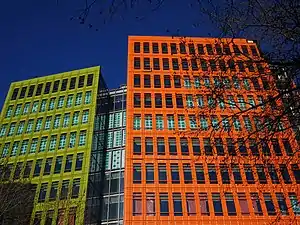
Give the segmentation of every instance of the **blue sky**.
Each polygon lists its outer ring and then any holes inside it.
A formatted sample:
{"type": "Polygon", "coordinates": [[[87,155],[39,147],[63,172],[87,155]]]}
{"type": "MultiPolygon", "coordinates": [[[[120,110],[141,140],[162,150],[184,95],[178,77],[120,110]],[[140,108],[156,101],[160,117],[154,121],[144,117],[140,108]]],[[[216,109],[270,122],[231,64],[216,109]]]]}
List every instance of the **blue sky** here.
{"type": "Polygon", "coordinates": [[[76,14],[76,10],[84,0],[59,0],[58,4],[53,0],[46,0],[40,1],[36,0],[26,1],[18,0],[14,1],[4,1],[0,8],[0,52],[1,83],[0,104],[3,104],[10,83],[14,81],[81,68],[97,65],[103,66],[103,74],[108,86],[114,88],[126,82],[127,40],[128,35],[169,35],[175,33],[179,29],[182,36],[203,36],[218,35],[207,19],[201,17],[197,7],[189,7],[188,1],[176,0],[166,0],[166,4],[152,14],[147,10],[147,6],[138,8],[124,13],[124,21],[117,17],[105,25],[101,25],[100,18],[94,13],[89,20],[100,30],[90,29],[86,25],[81,25],[76,21],[71,21],[70,17],[76,14]],[[147,15],[142,21],[135,18],[140,14],[147,15]],[[200,23],[197,28],[192,25],[196,22],[200,23]]]}

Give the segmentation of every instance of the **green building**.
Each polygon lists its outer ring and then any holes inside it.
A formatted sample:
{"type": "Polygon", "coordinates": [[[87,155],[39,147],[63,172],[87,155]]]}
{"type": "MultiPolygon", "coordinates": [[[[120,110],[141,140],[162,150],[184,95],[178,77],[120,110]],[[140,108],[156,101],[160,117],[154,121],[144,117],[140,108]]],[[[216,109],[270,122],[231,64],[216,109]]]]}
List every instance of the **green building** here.
{"type": "Polygon", "coordinates": [[[91,153],[95,114],[97,109],[97,95],[107,90],[100,73],[100,67],[92,67],[83,69],[20,81],[11,83],[1,114],[0,123],[0,152],[2,168],[1,178],[2,182],[17,181],[34,184],[37,188],[34,200],[34,206],[31,219],[31,224],[84,224],[84,213],[85,215],[91,153]]]}

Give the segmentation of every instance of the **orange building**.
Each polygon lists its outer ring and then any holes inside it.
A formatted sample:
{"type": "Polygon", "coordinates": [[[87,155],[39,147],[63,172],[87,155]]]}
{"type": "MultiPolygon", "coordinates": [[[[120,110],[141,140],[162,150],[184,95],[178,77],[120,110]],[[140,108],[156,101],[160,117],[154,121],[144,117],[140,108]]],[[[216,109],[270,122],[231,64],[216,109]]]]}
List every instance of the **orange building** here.
{"type": "Polygon", "coordinates": [[[288,128],[282,133],[283,127],[288,127],[288,123],[285,119],[278,124],[278,131],[268,140],[262,131],[258,134],[249,135],[257,129],[262,116],[275,114],[276,103],[280,109],[281,103],[278,99],[269,106],[259,106],[270,97],[277,93],[274,84],[265,67],[255,42],[244,39],[183,38],[142,36],[130,36],[128,43],[127,118],[124,224],[128,225],[139,224],[189,224],[193,225],[216,224],[269,224],[273,222],[280,224],[300,224],[300,191],[299,150],[292,131],[288,128]]]}

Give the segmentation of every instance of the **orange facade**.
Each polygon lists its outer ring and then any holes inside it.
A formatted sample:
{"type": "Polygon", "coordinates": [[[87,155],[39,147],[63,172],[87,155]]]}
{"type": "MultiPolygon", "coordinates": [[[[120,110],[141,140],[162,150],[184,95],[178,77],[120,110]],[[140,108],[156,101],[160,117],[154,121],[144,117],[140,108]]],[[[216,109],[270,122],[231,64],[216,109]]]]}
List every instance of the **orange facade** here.
{"type": "MultiPolygon", "coordinates": [[[[194,224],[268,224],[274,221],[278,224],[295,224],[300,223],[299,189],[300,185],[299,155],[295,152],[298,146],[290,129],[273,136],[271,141],[263,145],[255,137],[242,141],[243,136],[255,129],[255,119],[268,110],[260,107],[226,120],[226,117],[236,113],[241,108],[247,109],[253,104],[258,105],[263,100],[277,91],[270,87],[274,81],[263,74],[264,63],[259,62],[260,54],[256,44],[245,39],[221,40],[210,38],[187,38],[131,36],[128,42],[127,108],[125,185],[124,224],[194,224]],[[218,79],[222,80],[225,86],[222,96],[229,101],[220,102],[215,98],[218,79]],[[253,66],[246,64],[247,58],[245,54],[259,60],[253,66]],[[223,58],[226,65],[230,68],[230,72],[221,67],[223,58]],[[236,107],[227,103],[234,102],[236,107]]],[[[283,126],[287,126],[287,122],[283,121],[283,126]]]]}

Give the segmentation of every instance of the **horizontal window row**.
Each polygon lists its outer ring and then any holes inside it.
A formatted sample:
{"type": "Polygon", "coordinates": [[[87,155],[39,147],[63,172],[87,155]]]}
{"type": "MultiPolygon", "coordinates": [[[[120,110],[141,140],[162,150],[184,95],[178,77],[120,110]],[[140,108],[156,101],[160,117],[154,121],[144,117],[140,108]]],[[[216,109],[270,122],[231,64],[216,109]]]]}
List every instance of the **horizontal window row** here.
{"type": "Polygon", "coordinates": [[[103,195],[112,195],[125,192],[124,191],[124,171],[120,171],[116,172],[106,172],[105,175],[103,183],[103,195]]]}
{"type": "Polygon", "coordinates": [[[132,202],[132,216],[140,216],[144,215],[149,216],[168,216],[172,215],[177,216],[212,216],[222,216],[226,215],[231,216],[248,216],[252,215],[261,216],[265,215],[272,216],[280,215],[285,216],[292,214],[296,216],[300,216],[300,204],[298,201],[296,193],[292,192],[285,194],[281,192],[269,193],[271,192],[263,192],[262,194],[255,192],[248,193],[240,192],[235,193],[229,192],[219,193],[221,192],[211,192],[213,193],[200,192],[198,196],[191,192],[184,193],[174,192],[170,194],[166,192],[161,192],[157,194],[148,191],[144,197],[141,192],[134,192],[132,202]]]}
{"type": "Polygon", "coordinates": [[[250,77],[252,78],[244,77],[239,77],[235,75],[231,77],[225,76],[215,76],[211,77],[205,76],[195,76],[191,77],[186,75],[187,76],[173,75],[153,75],[145,74],[141,76],[140,74],[134,74],[133,80],[134,87],[139,88],[139,87],[150,88],[162,88],[160,87],[169,88],[181,88],[183,87],[189,89],[193,87],[198,89],[203,87],[209,89],[213,88],[217,89],[232,90],[233,88],[237,90],[243,89],[248,90],[271,90],[272,79],[265,77],[250,77]]]}
{"type": "Polygon", "coordinates": [[[56,199],[64,200],[72,198],[78,198],[79,194],[80,186],[80,178],[76,178],[71,181],[69,180],[55,181],[50,184],[46,183],[42,183],[38,192],[38,202],[53,201],[58,200],[56,199]]]}
{"type": "MultiPolygon", "coordinates": [[[[133,155],[141,155],[142,153],[146,155],[154,155],[152,154],[165,155],[167,154],[172,155],[190,155],[223,156],[227,155],[234,156],[238,154],[242,156],[247,156],[251,154],[254,156],[261,156],[259,155],[269,156],[274,155],[279,156],[283,156],[283,149],[285,150],[285,154],[289,156],[293,156],[295,151],[293,149],[288,139],[283,139],[281,140],[274,138],[268,141],[264,139],[258,140],[250,138],[245,141],[242,137],[236,140],[232,138],[203,138],[203,140],[198,138],[192,138],[180,137],[182,138],[170,137],[166,138],[160,137],[155,138],[146,136],[143,140],[142,144],[142,137],[133,137],[133,155]]],[[[297,150],[297,146],[292,146],[296,148],[297,150]]]]}
{"type": "MultiPolygon", "coordinates": [[[[111,195],[103,198],[103,202],[102,219],[102,223],[105,222],[111,221],[122,220],[123,216],[124,206],[124,195],[111,195]]],[[[111,223],[114,225],[121,225],[121,223],[111,223]]]]}
{"type": "Polygon", "coordinates": [[[186,42],[176,43],[168,43],[164,42],[162,43],[154,42],[148,43],[150,42],[133,42],[133,49],[134,53],[150,53],[150,47],[151,49],[151,53],[156,54],[160,53],[163,54],[178,54],[178,53],[182,54],[186,54],[195,55],[195,54],[202,55],[230,55],[233,53],[236,55],[249,55],[250,53],[254,56],[258,56],[258,51],[255,45],[239,45],[227,43],[210,44],[208,43],[204,44],[184,43],[186,42]]]}
{"type": "Polygon", "coordinates": [[[119,128],[123,126],[126,126],[126,111],[119,111],[121,112],[109,113],[109,115],[106,114],[96,115],[95,120],[95,124],[94,129],[97,130],[103,130],[110,129],[119,128]]]}
{"type": "Polygon", "coordinates": [[[21,141],[7,142],[2,145],[0,145],[0,149],[1,157],[8,157],[19,156],[28,154],[32,154],[49,151],[50,152],[57,150],[55,149],[61,150],[65,150],[77,147],[85,146],[87,141],[87,133],[85,129],[79,132],[75,131],[68,134],[64,133],[59,135],[43,136],[40,138],[25,139],[21,141]]]}
{"type": "Polygon", "coordinates": [[[227,61],[223,59],[216,60],[214,59],[207,60],[202,58],[198,59],[193,57],[191,60],[184,58],[173,58],[169,60],[169,58],[154,58],[146,57],[142,58],[138,57],[134,57],[134,69],[147,71],[172,70],[176,71],[180,70],[189,71],[187,70],[194,71],[199,71],[201,68],[201,71],[220,71],[224,72],[228,71],[233,72],[257,72],[263,74],[265,73],[265,67],[260,63],[253,63],[253,61],[248,61],[246,62],[241,60],[235,61],[232,58],[227,61]],[[143,68],[141,65],[141,59],[143,63],[143,68]]]}
{"type": "Polygon", "coordinates": [[[22,178],[32,178],[42,176],[48,176],[46,175],[65,173],[73,171],[79,171],[82,169],[83,161],[83,153],[79,153],[76,155],[71,154],[64,156],[58,156],[55,158],[50,157],[48,158],[34,160],[29,160],[25,162],[18,162],[14,165],[15,164],[9,164],[0,167],[0,178],[5,181],[10,179],[15,180],[22,178]]]}
{"type": "Polygon", "coordinates": [[[284,164],[275,165],[273,164],[257,164],[253,165],[247,164],[242,165],[236,164],[230,164],[230,166],[223,164],[208,164],[196,163],[193,165],[186,163],[179,164],[171,161],[170,163],[157,163],[159,164],[147,163],[143,164],[139,163],[133,163],[133,170],[132,172],[134,184],[142,184],[140,183],[153,184],[155,183],[164,184],[170,183],[175,184],[240,184],[253,184],[257,183],[264,184],[270,183],[275,184],[285,183],[286,184],[292,184],[292,180],[290,174],[294,175],[295,183],[300,184],[300,170],[298,164],[292,164],[288,167],[284,164]],[[281,177],[278,177],[280,173],[281,177]]]}
{"type": "Polygon", "coordinates": [[[205,116],[203,115],[197,116],[194,114],[184,115],[186,114],[180,114],[176,115],[172,114],[167,114],[166,116],[162,114],[156,114],[155,116],[151,114],[147,114],[143,115],[139,114],[133,114],[133,130],[154,130],[152,129],[161,130],[194,130],[211,131],[212,129],[216,131],[220,130],[226,132],[233,131],[232,126],[234,129],[234,131],[239,132],[243,131],[247,132],[251,132],[255,130],[258,132],[271,131],[282,131],[285,129],[284,118],[280,121],[277,119],[273,120],[272,118],[268,117],[263,118],[258,116],[233,116],[223,115],[219,116],[215,115],[205,116]],[[244,122],[242,127],[241,119],[244,122]]]}
{"type": "Polygon", "coordinates": [[[76,212],[77,208],[75,207],[70,207],[68,210],[60,208],[56,214],[55,211],[56,210],[52,210],[44,211],[44,216],[43,215],[43,211],[36,211],[34,217],[33,225],[38,225],[42,224],[43,217],[46,217],[45,218],[45,223],[43,224],[47,225],[52,224],[52,221],[55,221],[54,224],[59,224],[59,225],[63,224],[67,224],[72,225],[76,224],[76,212]]]}
{"type": "Polygon", "coordinates": [[[238,110],[240,111],[253,108],[254,111],[257,108],[266,109],[267,105],[273,110],[275,110],[279,104],[275,101],[269,101],[272,97],[267,95],[267,99],[260,95],[256,96],[250,95],[245,96],[241,95],[229,95],[215,96],[211,94],[203,95],[205,94],[195,94],[197,95],[189,94],[173,94],[167,93],[164,95],[160,93],[144,93],[143,95],[140,93],[133,93],[133,104],[134,108],[153,108],[151,107],[160,108],[209,108],[214,109],[218,107],[222,110],[228,108],[232,110],[238,110]],[[142,98],[144,100],[142,103],[142,98]]]}
{"type": "Polygon", "coordinates": [[[74,106],[78,106],[84,104],[82,103],[87,104],[91,103],[91,91],[86,91],[85,95],[83,100],[83,94],[82,92],[75,94],[77,95],[71,94],[67,96],[54,97],[49,99],[42,99],[40,102],[39,100],[31,102],[27,102],[23,104],[12,105],[8,106],[8,107],[5,114],[5,118],[8,118],[23,115],[27,115],[33,113],[43,112],[47,112],[52,110],[64,108],[69,108],[74,106]]]}
{"type": "Polygon", "coordinates": [[[41,83],[36,85],[24,86],[21,88],[14,88],[14,89],[11,96],[11,100],[22,99],[26,97],[40,96],[40,95],[44,94],[55,93],[59,91],[61,91],[72,90],[76,88],[81,88],[85,86],[92,86],[93,82],[93,74],[90,74],[86,76],[82,75],[78,77],[74,77],[56,80],[54,82],[50,81],[45,83],[41,83]]]}
{"type": "Polygon", "coordinates": [[[53,130],[67,127],[71,126],[75,126],[79,124],[84,124],[88,123],[89,119],[89,110],[83,110],[82,112],[78,111],[71,113],[60,114],[52,116],[42,117],[35,119],[23,120],[18,122],[13,122],[9,124],[2,124],[0,131],[0,137],[11,136],[15,135],[15,136],[24,134],[30,134],[34,132],[38,132],[42,131],[53,130]]]}

